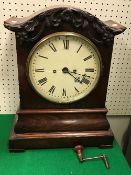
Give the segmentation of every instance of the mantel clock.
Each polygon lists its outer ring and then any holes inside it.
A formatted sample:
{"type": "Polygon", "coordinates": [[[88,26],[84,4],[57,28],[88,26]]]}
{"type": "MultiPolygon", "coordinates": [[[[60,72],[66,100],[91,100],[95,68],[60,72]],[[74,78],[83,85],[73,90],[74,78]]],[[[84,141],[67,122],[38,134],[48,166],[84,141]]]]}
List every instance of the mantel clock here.
{"type": "Polygon", "coordinates": [[[87,12],[71,7],[66,6],[62,7],[57,6],[47,9],[34,14],[26,18],[20,18],[12,17],[4,22],[4,26],[11,31],[15,32],[16,40],[18,70],[20,97],[20,108],[17,112],[15,121],[13,126],[9,143],[9,147],[10,151],[21,151],[27,149],[66,147],[73,147],[78,145],[105,147],[112,147],[113,135],[106,117],[107,110],[105,104],[108,81],[111,60],[114,38],[114,36],[123,32],[126,28],[120,24],[110,20],[105,22],[101,21],[96,17],[87,12]]]}

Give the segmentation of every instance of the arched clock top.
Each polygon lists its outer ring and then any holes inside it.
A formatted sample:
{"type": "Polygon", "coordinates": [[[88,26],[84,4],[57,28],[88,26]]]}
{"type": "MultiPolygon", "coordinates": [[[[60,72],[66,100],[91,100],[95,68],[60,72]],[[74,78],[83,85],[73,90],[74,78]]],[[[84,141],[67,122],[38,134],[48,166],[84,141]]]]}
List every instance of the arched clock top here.
{"type": "Polygon", "coordinates": [[[24,42],[35,42],[42,38],[43,34],[47,32],[52,33],[58,30],[61,31],[67,31],[72,29],[73,30],[77,30],[84,34],[88,36],[91,36],[92,41],[96,44],[101,45],[105,45],[103,44],[109,45],[113,42],[114,38],[114,36],[119,34],[123,32],[126,28],[120,24],[110,20],[105,22],[100,21],[98,18],[87,12],[76,8],[70,7],[55,7],[48,9],[33,14],[33,15],[26,18],[21,18],[13,17],[9,19],[4,22],[4,26],[8,29],[15,32],[17,38],[21,44],[24,42]]]}

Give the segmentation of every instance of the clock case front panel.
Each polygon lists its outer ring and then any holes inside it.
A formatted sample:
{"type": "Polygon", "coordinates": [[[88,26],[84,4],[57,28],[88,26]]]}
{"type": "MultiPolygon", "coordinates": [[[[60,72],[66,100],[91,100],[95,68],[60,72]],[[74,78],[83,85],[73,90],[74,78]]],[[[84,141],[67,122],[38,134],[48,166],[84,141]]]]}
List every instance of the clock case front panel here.
{"type": "Polygon", "coordinates": [[[14,126],[10,141],[10,150],[19,149],[51,147],[66,147],[73,146],[77,144],[82,144],[92,146],[112,145],[113,135],[109,128],[109,124],[106,118],[107,109],[105,108],[105,104],[108,81],[111,60],[114,38],[114,36],[123,32],[126,28],[121,25],[112,21],[103,22],[94,16],[88,13],[78,9],[70,7],[55,7],[35,14],[29,17],[20,19],[13,17],[4,22],[5,27],[12,31],[14,31],[16,35],[16,43],[17,55],[20,96],[20,108],[17,113],[18,119],[14,126]],[[74,32],[82,35],[90,40],[97,48],[100,53],[102,66],[100,78],[96,86],[91,93],[81,100],[67,104],[63,104],[53,103],[39,96],[33,89],[28,81],[26,67],[28,55],[35,44],[44,37],[55,32],[74,32]],[[74,134],[77,134],[77,139],[74,134]]]}

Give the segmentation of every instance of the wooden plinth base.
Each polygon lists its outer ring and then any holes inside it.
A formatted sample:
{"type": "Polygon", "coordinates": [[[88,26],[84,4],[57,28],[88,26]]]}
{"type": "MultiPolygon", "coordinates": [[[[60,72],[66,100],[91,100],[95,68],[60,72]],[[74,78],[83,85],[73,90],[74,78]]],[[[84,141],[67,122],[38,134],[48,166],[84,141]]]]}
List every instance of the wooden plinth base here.
{"type": "Polygon", "coordinates": [[[113,135],[111,130],[107,130],[109,131],[92,131],[74,132],[62,132],[44,133],[32,133],[20,134],[16,134],[12,132],[9,142],[9,148],[10,152],[14,152],[23,151],[27,149],[34,149],[53,148],[63,148],[72,147],[72,148],[77,145],[80,144],[84,146],[89,146],[106,148],[107,147],[112,147],[113,139],[113,135]]]}
{"type": "Polygon", "coordinates": [[[83,112],[77,111],[61,111],[59,114],[58,111],[53,111],[48,112],[44,110],[38,111],[39,110],[33,111],[29,111],[25,111],[19,112],[15,119],[12,130],[9,142],[9,151],[23,151],[27,149],[32,149],[55,148],[61,148],[74,147],[80,144],[84,146],[99,147],[112,147],[113,141],[113,134],[111,130],[107,118],[106,120],[106,115],[105,110],[101,111],[97,110],[96,112],[92,111],[81,111],[83,112]]]}

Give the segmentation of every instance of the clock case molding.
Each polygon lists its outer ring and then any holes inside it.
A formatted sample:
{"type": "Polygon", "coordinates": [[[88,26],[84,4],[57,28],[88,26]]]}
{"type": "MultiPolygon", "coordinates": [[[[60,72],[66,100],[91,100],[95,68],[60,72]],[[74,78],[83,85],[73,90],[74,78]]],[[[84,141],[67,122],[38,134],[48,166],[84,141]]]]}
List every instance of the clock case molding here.
{"type": "Polygon", "coordinates": [[[88,146],[112,147],[113,135],[106,117],[107,110],[105,106],[106,95],[108,82],[111,59],[114,40],[115,35],[122,33],[126,28],[120,24],[110,20],[105,22],[101,21],[96,17],[87,12],[71,7],[63,6],[65,7],[57,7],[47,8],[26,18],[22,18],[12,17],[4,22],[4,26],[11,31],[15,32],[16,40],[18,71],[19,82],[20,100],[20,108],[17,112],[16,119],[14,123],[9,142],[9,147],[10,151],[20,151],[26,149],[45,148],[68,147],[72,147],[78,144],[88,146]],[[101,75],[96,87],[91,93],[81,100],[67,104],[60,104],[51,102],[38,95],[33,89],[28,81],[26,67],[28,55],[35,44],[44,37],[55,32],[74,32],[82,35],[86,37],[94,43],[100,53],[102,66],[101,75]]]}

